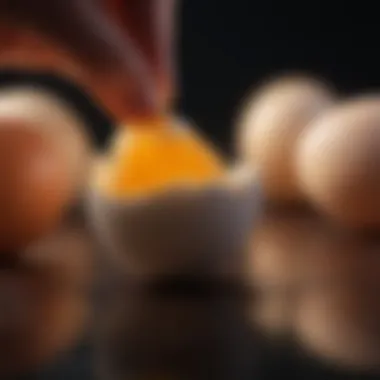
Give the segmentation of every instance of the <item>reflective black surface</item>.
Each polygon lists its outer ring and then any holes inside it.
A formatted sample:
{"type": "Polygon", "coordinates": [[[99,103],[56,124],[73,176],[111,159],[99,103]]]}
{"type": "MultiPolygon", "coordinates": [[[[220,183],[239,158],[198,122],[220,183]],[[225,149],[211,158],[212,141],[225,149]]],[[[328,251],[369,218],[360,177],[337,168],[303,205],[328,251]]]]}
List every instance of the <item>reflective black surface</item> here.
{"type": "MultiPolygon", "coordinates": [[[[182,95],[178,104],[179,110],[194,119],[208,135],[226,149],[231,146],[231,123],[236,114],[239,101],[249,88],[269,76],[290,70],[303,70],[324,76],[335,84],[340,91],[348,93],[377,88],[380,84],[380,64],[377,52],[378,38],[378,13],[369,2],[350,4],[342,1],[320,1],[316,2],[267,0],[259,2],[251,0],[184,0],[182,11],[181,46],[180,53],[182,95]]],[[[291,344],[272,347],[260,338],[251,336],[249,345],[243,347],[244,365],[238,369],[248,373],[236,376],[232,380],[241,380],[245,377],[259,380],[291,378],[313,380],[355,380],[376,379],[380,376],[337,372],[304,356],[291,344]]],[[[85,119],[99,146],[103,146],[112,129],[112,123],[91,101],[72,85],[45,75],[35,75],[7,72],[0,76],[0,85],[13,85],[17,83],[38,83],[53,89],[73,103],[85,119]]],[[[28,375],[19,380],[93,380],[94,359],[92,353],[92,345],[89,341],[64,358],[52,364],[41,373],[28,375]]],[[[223,306],[215,313],[215,321],[221,322],[227,313],[222,312],[223,306]]],[[[232,354],[241,352],[242,347],[237,348],[229,347],[232,354]]]]}

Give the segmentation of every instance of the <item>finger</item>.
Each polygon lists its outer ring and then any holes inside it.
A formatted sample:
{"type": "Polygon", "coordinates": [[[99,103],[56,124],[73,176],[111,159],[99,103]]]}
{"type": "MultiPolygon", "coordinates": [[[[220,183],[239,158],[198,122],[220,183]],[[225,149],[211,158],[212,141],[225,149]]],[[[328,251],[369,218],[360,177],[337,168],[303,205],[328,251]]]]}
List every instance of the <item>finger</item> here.
{"type": "Polygon", "coordinates": [[[131,0],[127,1],[123,0],[103,0],[105,6],[110,12],[113,17],[130,37],[140,50],[146,59],[152,71],[160,92],[161,97],[165,100],[172,97],[172,94],[175,90],[175,64],[174,56],[175,30],[174,17],[178,0],[131,0]]]}
{"type": "Polygon", "coordinates": [[[9,25],[14,23],[21,28],[36,31],[53,40],[57,41],[70,50],[74,50],[82,60],[93,66],[104,67],[109,62],[116,65],[125,65],[125,56],[130,55],[129,62],[137,59],[133,54],[127,54],[131,49],[125,35],[121,34],[104,15],[96,0],[85,0],[81,1],[73,0],[62,1],[58,0],[35,0],[31,2],[27,0],[16,0],[10,5],[8,1],[2,0],[0,4],[0,10],[3,14],[3,24],[5,14],[9,25]]]}

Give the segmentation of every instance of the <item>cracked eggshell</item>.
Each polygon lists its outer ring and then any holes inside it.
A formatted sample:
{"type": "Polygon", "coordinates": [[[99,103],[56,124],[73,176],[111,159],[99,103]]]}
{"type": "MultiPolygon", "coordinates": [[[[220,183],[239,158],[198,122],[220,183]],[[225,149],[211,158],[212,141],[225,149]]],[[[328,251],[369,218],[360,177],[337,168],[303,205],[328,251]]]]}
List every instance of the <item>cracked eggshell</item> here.
{"type": "Polygon", "coordinates": [[[333,104],[334,98],[329,88],[323,83],[311,78],[300,76],[288,77],[272,82],[265,86],[248,99],[241,113],[238,125],[238,154],[248,163],[257,170],[266,196],[273,201],[296,201],[303,200],[302,194],[299,188],[294,168],[294,153],[297,140],[301,133],[313,119],[323,112],[333,104]]]}
{"type": "Polygon", "coordinates": [[[238,274],[241,270],[241,261],[239,252],[243,250],[247,238],[260,209],[261,201],[261,194],[258,184],[248,175],[228,176],[216,183],[200,186],[171,189],[156,195],[133,199],[117,200],[108,198],[93,189],[89,195],[89,213],[92,225],[106,251],[130,274],[143,275],[193,274],[198,275],[238,274]]]}

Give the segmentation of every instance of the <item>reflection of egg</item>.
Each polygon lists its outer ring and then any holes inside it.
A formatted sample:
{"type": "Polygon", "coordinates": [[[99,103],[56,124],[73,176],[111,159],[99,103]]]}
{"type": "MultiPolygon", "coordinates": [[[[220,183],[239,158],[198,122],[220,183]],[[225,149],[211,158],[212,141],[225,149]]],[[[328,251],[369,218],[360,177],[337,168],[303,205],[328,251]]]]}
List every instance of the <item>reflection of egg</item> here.
{"type": "Polygon", "coordinates": [[[258,224],[252,237],[251,250],[249,256],[249,280],[258,294],[257,299],[252,308],[254,320],[264,332],[276,335],[280,334],[289,333],[293,323],[294,306],[298,300],[302,277],[303,265],[303,256],[308,254],[317,247],[321,230],[318,221],[314,215],[307,210],[290,209],[284,210],[267,209],[263,219],[258,224]]]}
{"type": "Polygon", "coordinates": [[[295,325],[298,338],[303,346],[312,353],[336,365],[348,368],[355,368],[364,370],[375,369],[380,370],[380,305],[379,301],[380,281],[380,247],[379,242],[368,241],[368,239],[336,234],[330,236],[330,242],[324,249],[309,258],[305,273],[306,280],[299,306],[295,325]]]}
{"type": "MultiPolygon", "coordinates": [[[[204,270],[217,272],[226,271],[234,272],[236,268],[231,260],[231,254],[238,251],[250,226],[253,207],[257,206],[257,196],[249,179],[245,181],[225,180],[218,163],[215,167],[213,155],[193,132],[184,132],[186,137],[185,143],[179,146],[178,156],[167,155],[172,149],[178,150],[171,142],[170,131],[168,136],[160,139],[152,150],[143,150],[149,164],[144,170],[138,172],[139,176],[122,183],[125,191],[124,196],[109,196],[97,177],[91,199],[91,213],[95,229],[108,248],[116,257],[121,258],[126,269],[134,273],[175,273],[175,271],[191,271],[204,270]],[[163,157],[150,156],[149,153],[162,154],[163,157]],[[147,188],[140,188],[140,184],[149,184],[147,188]],[[141,196],[134,190],[141,189],[141,196]],[[164,150],[168,143],[169,152],[164,150]],[[154,166],[157,158],[159,167],[154,166]],[[200,143],[192,143],[193,139],[200,143]]],[[[141,161],[134,161],[132,156],[131,162],[135,162],[140,169],[141,161]]]]}
{"type": "Polygon", "coordinates": [[[247,352],[247,344],[250,340],[250,334],[244,321],[242,299],[231,293],[228,287],[229,283],[207,281],[182,283],[161,278],[161,283],[141,284],[137,287],[130,284],[119,286],[119,293],[113,292],[111,297],[107,298],[107,313],[101,313],[97,330],[96,352],[99,356],[96,365],[101,367],[104,378],[126,379],[132,373],[136,378],[189,379],[201,379],[244,378],[251,364],[250,345],[247,352]]]}
{"type": "Polygon", "coordinates": [[[77,229],[63,229],[39,241],[38,245],[31,246],[22,257],[22,261],[13,263],[8,266],[1,266],[0,274],[0,378],[7,378],[7,374],[14,374],[39,368],[43,363],[51,360],[58,354],[72,347],[82,336],[89,305],[86,298],[89,294],[90,279],[89,275],[91,258],[91,250],[89,242],[77,229]]]}
{"type": "Polygon", "coordinates": [[[380,97],[368,97],[347,102],[328,113],[311,125],[310,129],[300,138],[298,153],[298,172],[301,185],[306,194],[319,206],[330,215],[339,221],[351,226],[360,227],[380,227],[380,221],[380,97]]]}
{"type": "Polygon", "coordinates": [[[0,176],[1,180],[0,193],[0,251],[15,250],[22,247],[46,233],[57,223],[69,199],[69,174],[62,158],[56,150],[55,146],[47,139],[37,132],[23,128],[12,127],[7,129],[1,125],[0,132],[0,176]]]}
{"type": "Polygon", "coordinates": [[[48,91],[31,87],[18,87],[16,88],[1,89],[0,94],[0,129],[4,126],[8,128],[12,126],[27,128],[38,131],[47,138],[50,138],[55,145],[55,149],[62,154],[70,171],[70,181],[74,191],[78,191],[78,187],[82,187],[87,180],[87,174],[91,158],[90,145],[89,140],[85,132],[86,130],[85,125],[75,113],[71,107],[58,97],[48,91]]]}
{"type": "Polygon", "coordinates": [[[288,78],[284,80],[276,81],[265,88],[248,102],[241,116],[239,139],[239,148],[241,155],[257,169],[265,192],[271,200],[297,200],[301,197],[294,171],[293,160],[295,144],[300,134],[309,122],[317,115],[331,105],[332,97],[329,91],[320,83],[311,79],[303,78],[288,78]]]}

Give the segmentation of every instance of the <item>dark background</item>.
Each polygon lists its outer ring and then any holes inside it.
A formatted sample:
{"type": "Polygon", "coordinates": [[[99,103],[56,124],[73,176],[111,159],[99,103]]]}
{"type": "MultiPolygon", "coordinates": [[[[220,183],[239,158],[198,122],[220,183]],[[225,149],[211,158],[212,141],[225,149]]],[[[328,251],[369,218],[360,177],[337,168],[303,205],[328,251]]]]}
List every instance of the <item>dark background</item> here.
{"type": "MultiPolygon", "coordinates": [[[[268,77],[290,71],[299,70],[325,77],[333,83],[344,94],[377,89],[380,84],[380,58],[378,58],[379,40],[378,15],[375,2],[364,1],[351,3],[331,0],[308,1],[264,0],[183,0],[180,25],[180,39],[178,56],[181,74],[181,96],[178,102],[178,111],[193,119],[210,137],[228,151],[230,147],[233,121],[241,98],[251,86],[257,85],[268,77]]],[[[74,103],[89,122],[89,127],[95,135],[98,143],[101,147],[112,129],[112,122],[78,89],[60,79],[45,76],[7,72],[0,75],[0,82],[5,85],[35,81],[54,89],[74,103]]],[[[88,359],[89,351],[85,346],[44,375],[42,379],[87,379],[90,365],[88,359]]],[[[317,379],[316,375],[309,374],[302,378],[317,379]]],[[[290,374],[282,373],[281,377],[290,374]]]]}

